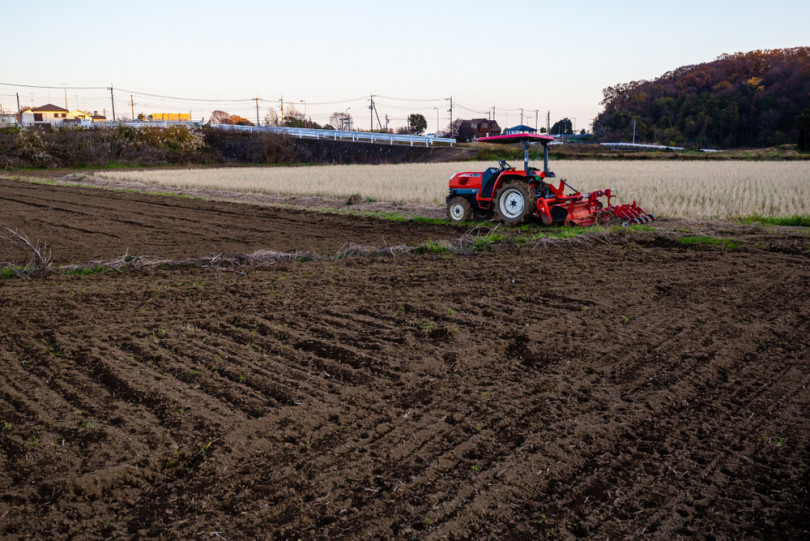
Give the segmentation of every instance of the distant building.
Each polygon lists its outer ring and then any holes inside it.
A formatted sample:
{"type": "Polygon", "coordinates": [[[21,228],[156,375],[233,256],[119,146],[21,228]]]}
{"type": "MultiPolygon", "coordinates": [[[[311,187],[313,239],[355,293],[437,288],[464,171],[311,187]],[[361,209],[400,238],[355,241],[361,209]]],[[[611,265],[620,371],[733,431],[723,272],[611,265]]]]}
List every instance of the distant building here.
{"type": "Polygon", "coordinates": [[[0,127],[6,127],[16,125],[17,121],[17,115],[13,113],[0,113],[0,127]]]}
{"type": "Polygon", "coordinates": [[[49,124],[60,122],[66,119],[69,112],[68,110],[51,104],[49,104],[29,110],[23,112],[22,125],[49,124]]]}
{"type": "Polygon", "coordinates": [[[473,135],[469,139],[477,139],[481,137],[496,136],[501,134],[501,130],[497,122],[497,121],[484,118],[478,118],[480,119],[463,120],[458,133],[470,133],[473,135]]]}
{"type": "Polygon", "coordinates": [[[67,115],[67,119],[82,120],[91,120],[93,116],[89,113],[76,109],[77,110],[70,111],[67,115]]]}
{"type": "Polygon", "coordinates": [[[178,122],[191,122],[191,113],[153,113],[148,117],[153,121],[178,122]]]}
{"type": "Polygon", "coordinates": [[[503,132],[504,135],[517,134],[524,133],[528,133],[532,134],[537,132],[537,130],[528,126],[522,124],[509,128],[505,129],[503,132]]]}

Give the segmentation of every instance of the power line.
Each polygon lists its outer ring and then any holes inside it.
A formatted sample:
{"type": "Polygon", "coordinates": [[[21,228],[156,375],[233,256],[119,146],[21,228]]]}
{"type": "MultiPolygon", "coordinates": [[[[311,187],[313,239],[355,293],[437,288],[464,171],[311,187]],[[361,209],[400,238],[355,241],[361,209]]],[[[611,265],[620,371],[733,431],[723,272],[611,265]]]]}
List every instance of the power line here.
{"type": "Polygon", "coordinates": [[[256,98],[234,99],[217,99],[197,98],[177,97],[153,94],[136,91],[122,88],[117,88],[121,91],[144,96],[183,101],[204,102],[247,102],[252,101],[256,98]]]}
{"type": "Polygon", "coordinates": [[[377,97],[394,100],[398,101],[421,102],[426,102],[443,101],[448,98],[440,98],[420,99],[402,98],[386,96],[378,95],[374,96],[377,97]]]}
{"type": "Polygon", "coordinates": [[[20,84],[8,83],[4,83],[0,82],[0,85],[7,86],[28,88],[49,89],[64,90],[62,89],[73,90],[105,90],[109,87],[84,87],[62,86],[43,86],[20,84]]]}

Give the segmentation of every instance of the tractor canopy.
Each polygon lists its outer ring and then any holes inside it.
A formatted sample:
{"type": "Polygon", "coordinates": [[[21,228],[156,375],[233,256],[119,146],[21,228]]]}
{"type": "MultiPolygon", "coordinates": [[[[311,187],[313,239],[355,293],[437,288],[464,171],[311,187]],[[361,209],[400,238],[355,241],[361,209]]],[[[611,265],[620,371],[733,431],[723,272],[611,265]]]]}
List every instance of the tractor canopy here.
{"type": "Polygon", "coordinates": [[[524,170],[528,170],[529,154],[529,145],[533,143],[541,143],[544,148],[544,165],[543,170],[548,176],[548,143],[554,141],[553,137],[547,135],[543,135],[526,133],[519,133],[517,134],[502,135],[479,138],[478,141],[483,142],[508,144],[515,143],[522,143],[524,148],[524,170]]]}

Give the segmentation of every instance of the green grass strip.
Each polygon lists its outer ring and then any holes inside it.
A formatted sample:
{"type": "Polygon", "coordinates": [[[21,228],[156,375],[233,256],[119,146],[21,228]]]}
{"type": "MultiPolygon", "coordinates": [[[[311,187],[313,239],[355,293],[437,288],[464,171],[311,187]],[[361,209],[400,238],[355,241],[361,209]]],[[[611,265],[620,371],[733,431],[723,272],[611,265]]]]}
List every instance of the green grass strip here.
{"type": "Polygon", "coordinates": [[[766,216],[756,215],[744,216],[737,218],[740,221],[747,224],[759,223],[765,225],[791,226],[804,227],[810,227],[810,215],[800,215],[785,216],[766,216]]]}
{"type": "Polygon", "coordinates": [[[687,246],[718,246],[723,248],[734,249],[739,248],[743,245],[730,239],[720,237],[702,236],[686,236],[678,239],[678,243],[687,246]]]}

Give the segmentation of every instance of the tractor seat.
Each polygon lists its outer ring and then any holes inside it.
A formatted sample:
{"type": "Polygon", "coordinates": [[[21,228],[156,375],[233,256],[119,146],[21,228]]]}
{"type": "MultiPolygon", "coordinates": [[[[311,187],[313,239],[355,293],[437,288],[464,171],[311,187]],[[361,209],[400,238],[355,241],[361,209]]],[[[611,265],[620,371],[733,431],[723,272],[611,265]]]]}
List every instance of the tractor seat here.
{"type": "Polygon", "coordinates": [[[491,180],[500,173],[501,169],[494,167],[489,167],[482,175],[482,188],[488,185],[491,180]]]}

